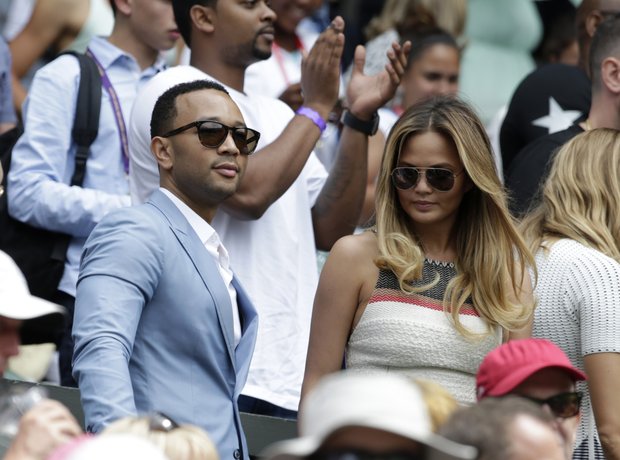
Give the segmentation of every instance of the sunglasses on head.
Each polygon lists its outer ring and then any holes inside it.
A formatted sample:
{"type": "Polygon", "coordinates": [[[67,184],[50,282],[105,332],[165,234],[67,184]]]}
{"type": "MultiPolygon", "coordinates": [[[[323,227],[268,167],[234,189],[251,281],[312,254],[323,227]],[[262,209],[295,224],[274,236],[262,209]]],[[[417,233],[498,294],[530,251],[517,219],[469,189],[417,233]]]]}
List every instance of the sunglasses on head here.
{"type": "Polygon", "coordinates": [[[166,433],[178,428],[180,427],[173,419],[161,412],[154,412],[147,415],[147,417],[149,424],[149,431],[155,431],[164,432],[166,433]]]}
{"type": "Polygon", "coordinates": [[[196,121],[172,130],[160,136],[165,138],[173,136],[195,127],[200,141],[203,146],[210,148],[216,148],[224,143],[229,133],[231,133],[234,142],[241,154],[249,155],[255,151],[260,135],[258,131],[245,127],[231,127],[216,121],[210,120],[204,120],[200,121],[196,121]]]}
{"type": "Polygon", "coordinates": [[[346,450],[320,451],[316,452],[309,457],[309,460],[423,460],[427,458],[426,451],[422,445],[419,452],[373,452],[358,450],[346,450]]]}
{"type": "Polygon", "coordinates": [[[454,174],[450,169],[435,167],[426,167],[428,168],[405,166],[407,167],[397,167],[391,172],[392,181],[395,187],[401,190],[406,190],[416,186],[419,182],[420,178],[424,175],[428,185],[437,191],[442,192],[450,191],[453,187],[455,182],[455,178],[464,171],[454,174]]]}
{"type": "Polygon", "coordinates": [[[575,416],[579,413],[581,401],[583,396],[583,392],[569,392],[556,395],[546,399],[539,399],[527,396],[524,397],[540,405],[547,405],[555,416],[561,418],[569,418],[575,416]]]}

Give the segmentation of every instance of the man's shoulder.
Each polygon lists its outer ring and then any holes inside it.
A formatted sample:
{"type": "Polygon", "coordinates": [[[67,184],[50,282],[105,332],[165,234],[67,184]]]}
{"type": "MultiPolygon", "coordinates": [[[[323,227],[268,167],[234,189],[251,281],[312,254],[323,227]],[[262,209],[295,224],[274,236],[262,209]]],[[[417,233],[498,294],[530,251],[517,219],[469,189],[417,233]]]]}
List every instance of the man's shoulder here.
{"type": "Polygon", "coordinates": [[[514,160],[511,168],[517,168],[519,164],[527,163],[532,157],[541,158],[541,156],[550,157],[555,150],[563,145],[571,139],[582,132],[584,130],[578,125],[572,125],[567,129],[540,137],[522,149],[514,160]]]}
{"type": "Polygon", "coordinates": [[[163,215],[150,201],[143,204],[119,208],[111,211],[105,215],[95,229],[100,231],[109,231],[102,229],[117,228],[122,228],[126,231],[134,230],[138,232],[145,232],[143,236],[146,237],[153,232],[155,228],[162,227],[164,223],[163,215]]]}
{"type": "Polygon", "coordinates": [[[562,274],[561,278],[568,278],[572,282],[576,277],[581,281],[586,280],[585,285],[592,284],[592,279],[611,280],[620,278],[620,265],[617,261],[598,250],[571,239],[565,238],[554,243],[549,251],[541,251],[542,259],[545,263],[549,263],[553,270],[558,271],[562,274]]]}
{"type": "Polygon", "coordinates": [[[35,73],[33,83],[34,84],[42,80],[48,80],[56,83],[69,82],[73,82],[79,79],[80,71],[80,67],[78,59],[75,56],[67,54],[62,54],[47,64],[42,67],[35,73]]]}
{"type": "Polygon", "coordinates": [[[559,94],[565,94],[570,97],[574,98],[576,94],[577,89],[585,88],[588,93],[590,89],[590,82],[585,72],[581,69],[575,66],[557,63],[542,66],[534,70],[523,79],[515,91],[515,96],[520,97],[544,96],[553,95],[557,98],[559,94]]]}
{"type": "Polygon", "coordinates": [[[578,125],[573,125],[565,130],[539,138],[522,149],[512,162],[506,176],[506,186],[512,195],[511,210],[517,214],[522,214],[528,210],[533,201],[542,181],[546,178],[554,153],[565,143],[573,137],[583,131],[578,125]]]}

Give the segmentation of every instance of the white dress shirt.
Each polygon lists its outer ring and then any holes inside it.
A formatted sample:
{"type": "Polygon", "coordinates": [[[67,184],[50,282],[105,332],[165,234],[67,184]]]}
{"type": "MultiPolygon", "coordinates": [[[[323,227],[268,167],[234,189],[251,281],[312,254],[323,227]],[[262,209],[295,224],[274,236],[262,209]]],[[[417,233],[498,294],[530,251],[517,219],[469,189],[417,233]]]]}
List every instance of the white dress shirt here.
{"type": "Polygon", "coordinates": [[[233,323],[234,345],[237,346],[241,337],[241,328],[236,291],[232,283],[233,273],[230,267],[229,256],[218,235],[211,225],[203,219],[185,203],[168,190],[164,188],[159,188],[173,203],[179,210],[187,220],[198,236],[208,252],[214,259],[217,263],[219,272],[227,288],[231,303],[233,319],[233,323]]]}

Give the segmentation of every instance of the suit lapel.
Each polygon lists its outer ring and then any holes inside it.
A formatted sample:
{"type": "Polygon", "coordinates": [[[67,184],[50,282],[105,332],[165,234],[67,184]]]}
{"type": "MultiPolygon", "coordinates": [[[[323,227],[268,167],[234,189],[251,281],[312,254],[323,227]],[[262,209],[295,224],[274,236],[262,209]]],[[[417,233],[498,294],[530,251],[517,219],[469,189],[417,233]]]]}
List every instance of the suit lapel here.
{"type": "Polygon", "coordinates": [[[198,272],[214,303],[219,324],[233,368],[235,367],[232,307],[227,288],[219,272],[216,262],[208,252],[184,216],[165,194],[158,190],[151,197],[149,202],[161,211],[168,221],[172,230],[198,272]]]}
{"type": "Polygon", "coordinates": [[[233,284],[237,293],[237,300],[242,329],[242,337],[235,351],[237,369],[237,382],[241,382],[240,388],[236,389],[240,392],[244,383],[245,383],[254,349],[258,327],[258,315],[256,310],[242,286],[239,283],[237,278],[233,276],[233,284]]]}

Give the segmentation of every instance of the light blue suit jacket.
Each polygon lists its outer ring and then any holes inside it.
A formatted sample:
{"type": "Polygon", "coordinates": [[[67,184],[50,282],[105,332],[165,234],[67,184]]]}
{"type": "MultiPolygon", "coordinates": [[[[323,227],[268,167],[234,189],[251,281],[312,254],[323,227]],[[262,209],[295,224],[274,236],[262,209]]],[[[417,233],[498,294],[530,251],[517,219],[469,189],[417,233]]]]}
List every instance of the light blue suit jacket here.
{"type": "Polygon", "coordinates": [[[233,340],[233,322],[230,298],[215,261],[209,254],[193,229],[175,205],[158,190],[146,204],[112,212],[94,229],[84,248],[78,282],[73,335],[75,342],[74,375],[79,383],[88,431],[97,432],[118,418],[153,411],[162,411],[180,423],[191,423],[206,429],[217,445],[221,459],[247,458],[248,454],[237,405],[237,399],[245,383],[256,337],[258,319],[255,309],[237,280],[232,279],[236,290],[242,329],[242,339],[235,350],[233,340]]]}

